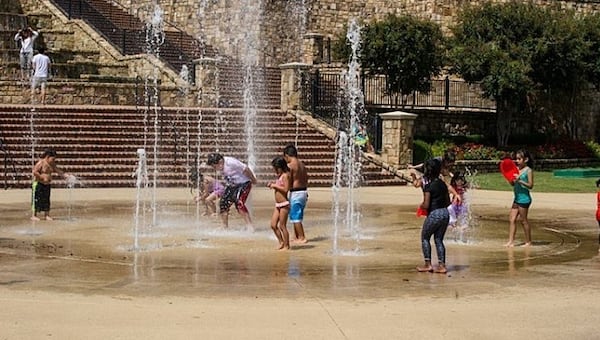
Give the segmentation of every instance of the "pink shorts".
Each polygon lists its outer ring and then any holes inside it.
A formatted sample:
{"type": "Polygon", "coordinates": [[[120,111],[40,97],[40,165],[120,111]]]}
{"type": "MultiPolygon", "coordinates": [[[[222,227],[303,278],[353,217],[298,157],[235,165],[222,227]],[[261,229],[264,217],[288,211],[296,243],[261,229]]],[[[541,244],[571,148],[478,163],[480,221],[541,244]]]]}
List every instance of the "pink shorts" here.
{"type": "Polygon", "coordinates": [[[285,202],[281,202],[275,203],[275,207],[278,208],[280,208],[285,207],[290,205],[289,201],[283,201],[285,202]]]}

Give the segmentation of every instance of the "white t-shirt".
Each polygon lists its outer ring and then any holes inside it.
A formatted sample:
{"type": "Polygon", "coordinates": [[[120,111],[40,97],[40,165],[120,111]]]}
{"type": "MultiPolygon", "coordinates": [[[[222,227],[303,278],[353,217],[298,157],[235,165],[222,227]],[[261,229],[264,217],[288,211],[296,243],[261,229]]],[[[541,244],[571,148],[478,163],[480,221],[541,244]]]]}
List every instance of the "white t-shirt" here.
{"type": "Polygon", "coordinates": [[[38,53],[32,58],[32,62],[34,69],[34,77],[48,77],[50,64],[50,58],[44,54],[38,53]]]}
{"type": "Polygon", "coordinates": [[[252,180],[244,174],[244,171],[247,167],[247,165],[237,159],[232,157],[224,156],[224,164],[222,174],[226,181],[230,184],[242,184],[252,180]]]}
{"type": "Polygon", "coordinates": [[[21,40],[21,46],[20,53],[32,53],[33,51],[33,44],[38,35],[38,31],[32,31],[32,36],[29,37],[24,39],[22,37],[19,33],[16,34],[14,40],[17,41],[21,40]]]}

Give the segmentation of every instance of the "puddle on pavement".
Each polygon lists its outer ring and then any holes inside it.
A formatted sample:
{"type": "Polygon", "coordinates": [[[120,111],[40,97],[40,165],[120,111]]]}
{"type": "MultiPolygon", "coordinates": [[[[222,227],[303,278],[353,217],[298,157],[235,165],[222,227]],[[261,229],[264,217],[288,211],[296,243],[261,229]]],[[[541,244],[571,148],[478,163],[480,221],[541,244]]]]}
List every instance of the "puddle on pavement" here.
{"type": "MultiPolygon", "coordinates": [[[[544,265],[552,265],[552,280],[569,280],[568,272],[574,262],[587,261],[597,255],[597,231],[591,227],[579,228],[576,221],[566,225],[563,220],[533,221],[534,247],[507,249],[502,246],[507,236],[506,212],[476,211],[472,229],[465,235],[450,231],[446,235],[449,275],[417,273],[414,268],[422,259],[419,239],[422,219],[415,217],[414,206],[386,206],[362,205],[361,235],[359,244],[341,229],[337,255],[332,254],[332,226],[331,207],[326,204],[308,206],[304,227],[310,243],[294,246],[291,251],[279,252],[275,250],[277,243],[268,225],[272,207],[258,204],[252,207],[256,233],[241,231],[242,222],[233,210],[229,230],[219,229],[219,221],[212,217],[196,217],[196,207],[184,202],[171,202],[166,206],[161,206],[156,225],[148,228],[144,221],[138,231],[138,250],[134,251],[134,206],[129,202],[78,202],[68,208],[52,210],[57,219],[53,221],[30,222],[21,205],[3,205],[0,209],[3,220],[0,225],[0,284],[23,289],[43,289],[90,294],[243,296],[359,298],[390,297],[425,294],[432,295],[457,295],[484,293],[501,286],[523,284],[549,274],[544,265]]],[[[517,238],[522,240],[522,230],[518,230],[517,238]]]]}

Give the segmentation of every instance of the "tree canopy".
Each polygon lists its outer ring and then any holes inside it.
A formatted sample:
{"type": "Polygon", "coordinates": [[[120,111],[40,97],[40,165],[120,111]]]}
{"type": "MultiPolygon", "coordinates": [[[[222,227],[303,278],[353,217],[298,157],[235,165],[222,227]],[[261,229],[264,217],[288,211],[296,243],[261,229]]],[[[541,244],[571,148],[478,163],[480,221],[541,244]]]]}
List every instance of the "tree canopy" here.
{"type": "Polygon", "coordinates": [[[452,28],[453,37],[450,41],[449,55],[453,71],[469,82],[481,82],[484,95],[496,101],[498,118],[497,123],[498,145],[507,145],[511,124],[517,116],[530,114],[543,106],[546,115],[565,122],[559,132],[575,136],[577,100],[588,84],[598,84],[598,74],[600,63],[600,21],[596,16],[579,18],[574,11],[551,7],[543,7],[528,3],[509,2],[504,4],[485,4],[481,6],[468,6],[459,15],[458,24],[452,28]]]}
{"type": "MultiPolygon", "coordinates": [[[[388,93],[401,93],[404,97],[416,91],[426,92],[430,90],[432,76],[438,75],[444,63],[444,37],[438,25],[430,21],[418,19],[410,16],[398,16],[390,14],[383,20],[369,23],[365,25],[361,31],[362,45],[360,57],[361,66],[373,74],[382,74],[386,76],[388,93]]],[[[347,39],[339,38],[334,48],[338,55],[349,56],[349,51],[347,39]]]]}

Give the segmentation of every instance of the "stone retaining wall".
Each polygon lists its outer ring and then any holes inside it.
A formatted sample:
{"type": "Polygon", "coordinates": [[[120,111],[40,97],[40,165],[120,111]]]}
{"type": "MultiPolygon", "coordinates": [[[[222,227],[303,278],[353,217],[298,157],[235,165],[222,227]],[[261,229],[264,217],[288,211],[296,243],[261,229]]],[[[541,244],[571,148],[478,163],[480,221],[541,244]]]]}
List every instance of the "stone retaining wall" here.
{"type": "MultiPolygon", "coordinates": [[[[283,63],[296,62],[310,63],[310,60],[304,60],[303,41],[306,33],[320,34],[326,37],[333,37],[342,31],[351,18],[369,21],[381,19],[391,13],[400,15],[408,14],[433,21],[441,25],[443,31],[448,32],[450,26],[455,23],[457,13],[461,7],[467,4],[477,5],[489,1],[481,0],[470,1],[460,0],[299,0],[293,1],[271,0],[237,0],[113,0],[130,9],[131,14],[137,15],[143,19],[148,17],[153,10],[151,3],[157,2],[164,12],[163,19],[196,36],[213,46],[223,54],[238,56],[243,52],[240,47],[248,36],[256,34],[260,36],[260,46],[256,46],[261,64],[276,66],[283,63]],[[259,27],[251,25],[258,17],[259,27]],[[261,9],[256,7],[256,3],[262,3],[261,9]]],[[[573,1],[533,0],[534,3],[544,6],[559,4],[563,8],[569,8],[581,13],[592,13],[600,10],[600,3],[573,1]]],[[[496,2],[507,2],[507,0],[492,0],[496,2]]]]}

